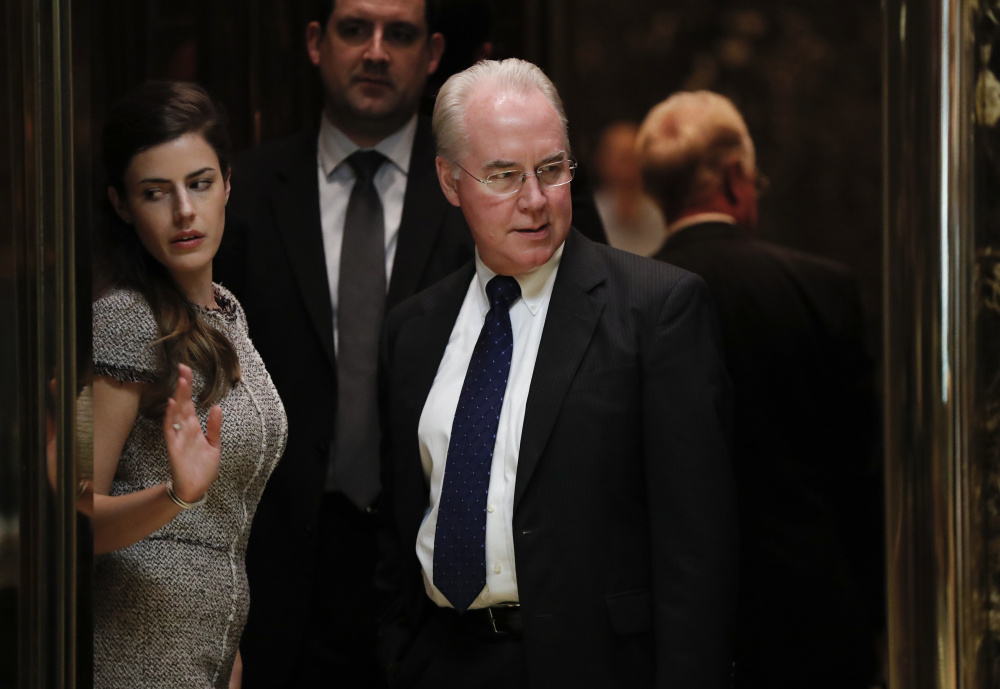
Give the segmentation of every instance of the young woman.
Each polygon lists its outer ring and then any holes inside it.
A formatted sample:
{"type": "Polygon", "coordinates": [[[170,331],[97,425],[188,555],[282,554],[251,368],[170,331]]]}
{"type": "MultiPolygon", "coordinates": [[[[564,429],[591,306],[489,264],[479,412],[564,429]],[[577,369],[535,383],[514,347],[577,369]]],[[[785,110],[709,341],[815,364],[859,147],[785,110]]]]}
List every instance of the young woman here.
{"type": "Polygon", "coordinates": [[[230,185],[227,135],[220,113],[203,89],[191,84],[161,82],[142,85],[113,107],[103,130],[103,153],[111,205],[99,271],[106,284],[93,306],[94,382],[95,687],[239,687],[238,645],[250,602],[243,559],[252,518],[266,481],[284,449],[287,428],[283,406],[261,360],[247,336],[246,316],[232,294],[212,281],[212,261],[221,240],[230,185]]]}

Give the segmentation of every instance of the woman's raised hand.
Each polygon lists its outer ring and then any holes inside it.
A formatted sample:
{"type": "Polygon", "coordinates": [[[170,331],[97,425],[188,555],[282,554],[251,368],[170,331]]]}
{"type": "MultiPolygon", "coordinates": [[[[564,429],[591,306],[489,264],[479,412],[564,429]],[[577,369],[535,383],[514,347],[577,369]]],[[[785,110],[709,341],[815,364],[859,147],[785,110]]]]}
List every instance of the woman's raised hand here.
{"type": "Polygon", "coordinates": [[[222,412],[218,405],[213,405],[207,418],[205,434],[201,429],[192,398],[193,373],[187,365],[179,364],[178,380],[173,396],[168,400],[163,422],[163,429],[168,455],[174,493],[184,502],[196,502],[204,496],[219,474],[221,444],[220,439],[222,412]]]}

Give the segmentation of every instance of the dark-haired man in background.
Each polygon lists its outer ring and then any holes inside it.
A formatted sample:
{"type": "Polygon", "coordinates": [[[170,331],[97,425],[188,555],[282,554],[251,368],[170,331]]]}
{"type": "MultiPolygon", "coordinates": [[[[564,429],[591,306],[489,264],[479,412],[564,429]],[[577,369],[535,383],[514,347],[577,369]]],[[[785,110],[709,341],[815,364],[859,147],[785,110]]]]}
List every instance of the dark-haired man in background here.
{"type": "MultiPolygon", "coordinates": [[[[229,227],[215,267],[215,278],[233,290],[246,310],[252,337],[286,406],[290,430],[287,450],[258,507],[246,556],[252,607],[241,645],[247,689],[309,686],[376,687],[383,682],[373,654],[376,601],[372,581],[376,549],[371,508],[379,491],[375,397],[376,343],[384,310],[443,277],[472,256],[472,241],[461,212],[446,202],[436,179],[431,125],[416,114],[429,75],[436,70],[444,49],[444,37],[435,31],[440,13],[436,0],[336,0],[323,3],[322,14],[306,27],[307,50],[324,86],[324,112],[318,129],[259,149],[236,161],[229,227]]],[[[597,218],[591,198],[583,197],[591,218],[597,218]]],[[[598,219],[590,232],[603,236],[598,219]]]]}
{"type": "Polygon", "coordinates": [[[757,239],[757,175],[754,146],[742,117],[728,98],[704,91],[676,94],[651,110],[641,128],[637,145],[646,188],[661,205],[668,223],[668,238],[657,258],[698,274],[706,281],[718,310],[728,370],[736,392],[733,464],[736,477],[741,539],[740,574],[735,643],[735,686],[739,689],[789,689],[796,687],[859,689],[870,686],[875,667],[875,638],[881,616],[881,490],[874,450],[877,420],[871,365],[864,347],[862,309],[854,279],[844,266],[757,239]]]}

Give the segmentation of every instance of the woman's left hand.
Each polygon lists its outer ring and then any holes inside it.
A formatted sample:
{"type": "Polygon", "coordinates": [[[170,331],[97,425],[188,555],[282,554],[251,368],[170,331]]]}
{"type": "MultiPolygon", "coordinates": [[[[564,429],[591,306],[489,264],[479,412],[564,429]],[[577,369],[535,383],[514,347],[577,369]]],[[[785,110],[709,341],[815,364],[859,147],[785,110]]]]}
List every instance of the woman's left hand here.
{"type": "Polygon", "coordinates": [[[222,412],[218,405],[214,405],[209,413],[204,434],[196,413],[192,397],[193,373],[187,365],[180,364],[177,384],[173,397],[169,399],[163,422],[163,429],[169,460],[174,492],[182,501],[193,502],[200,500],[218,477],[220,462],[222,412]]]}

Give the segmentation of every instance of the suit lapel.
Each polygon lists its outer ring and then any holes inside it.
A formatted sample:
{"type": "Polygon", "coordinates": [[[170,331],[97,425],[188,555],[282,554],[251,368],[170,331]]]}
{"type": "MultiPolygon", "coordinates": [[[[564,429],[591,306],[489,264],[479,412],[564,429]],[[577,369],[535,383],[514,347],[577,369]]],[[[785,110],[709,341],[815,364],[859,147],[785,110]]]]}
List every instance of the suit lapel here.
{"type": "Polygon", "coordinates": [[[331,363],[335,367],[336,363],[333,339],[333,318],[322,233],[317,172],[316,134],[302,137],[300,144],[276,171],[276,182],[270,200],[278,228],[280,240],[284,246],[309,313],[331,363]]]}
{"type": "Polygon", "coordinates": [[[574,229],[567,240],[554,286],[527,398],[518,463],[514,504],[515,510],[539,461],[552,430],[566,394],[592,337],[604,307],[604,302],[592,294],[591,290],[603,281],[606,275],[603,262],[595,246],[574,229]]]}
{"type": "Polygon", "coordinates": [[[434,142],[429,123],[425,118],[420,118],[414,141],[394,262],[386,304],[389,309],[407,296],[417,292],[424,268],[428,265],[431,253],[442,227],[449,204],[439,186],[434,161],[435,157],[434,142]]]}

